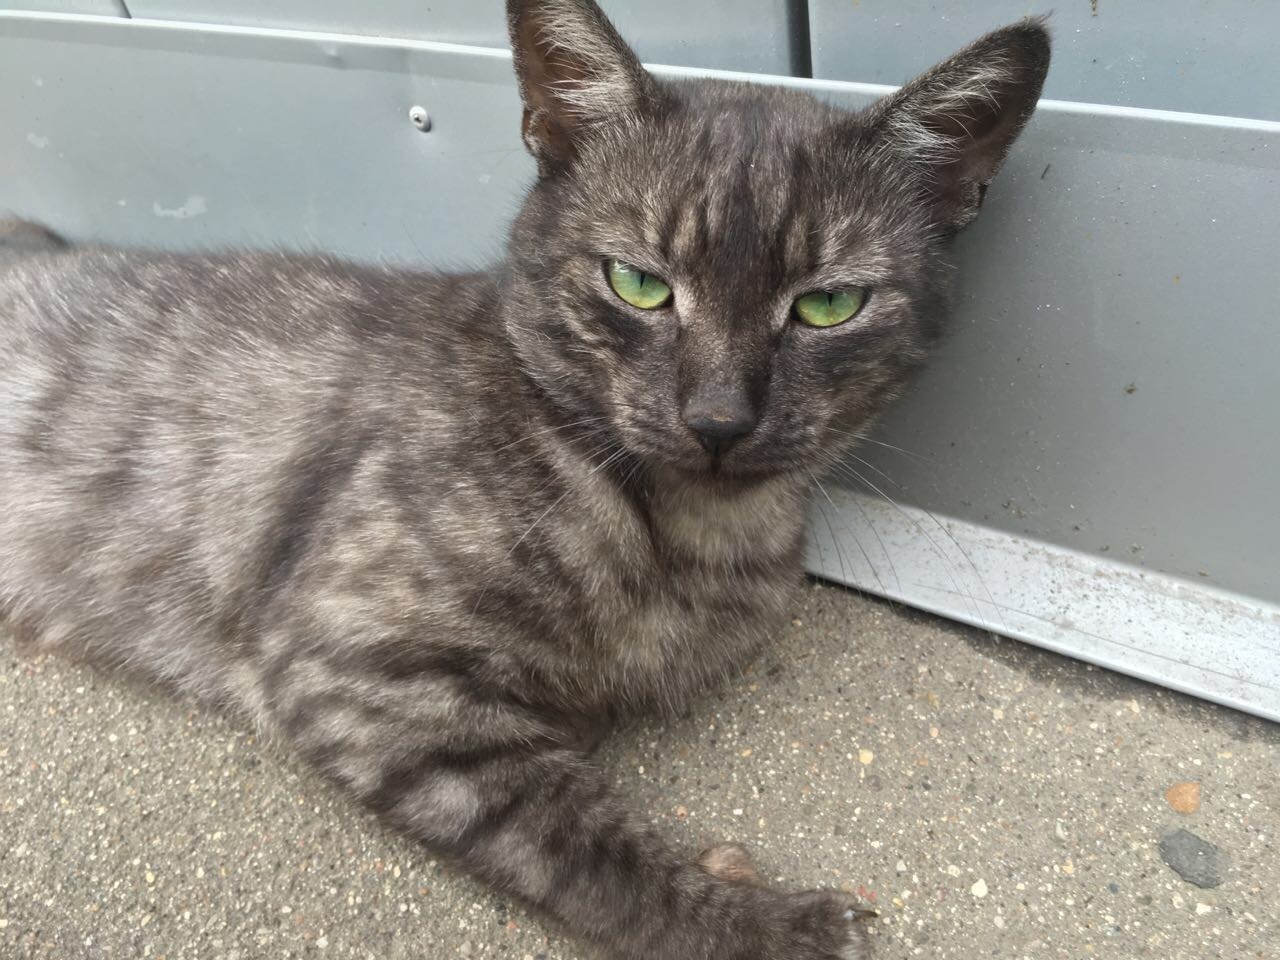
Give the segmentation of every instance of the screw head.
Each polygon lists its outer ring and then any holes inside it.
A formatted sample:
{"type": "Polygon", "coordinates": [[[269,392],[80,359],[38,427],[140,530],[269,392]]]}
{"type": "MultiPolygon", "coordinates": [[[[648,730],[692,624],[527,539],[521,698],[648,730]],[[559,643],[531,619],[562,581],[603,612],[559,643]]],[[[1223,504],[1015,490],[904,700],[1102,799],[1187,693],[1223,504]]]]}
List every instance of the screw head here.
{"type": "Polygon", "coordinates": [[[430,116],[425,108],[421,106],[415,105],[409,110],[409,119],[414,126],[421,131],[425,132],[431,129],[431,120],[430,116]]]}

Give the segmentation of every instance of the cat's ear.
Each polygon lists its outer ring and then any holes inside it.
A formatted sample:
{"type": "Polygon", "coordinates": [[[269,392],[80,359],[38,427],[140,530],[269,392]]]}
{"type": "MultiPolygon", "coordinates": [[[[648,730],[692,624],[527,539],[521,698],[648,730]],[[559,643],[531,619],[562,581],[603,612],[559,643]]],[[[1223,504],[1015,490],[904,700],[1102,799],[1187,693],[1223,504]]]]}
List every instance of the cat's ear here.
{"type": "Polygon", "coordinates": [[[934,200],[939,225],[954,232],[976,217],[987,188],[999,169],[1009,149],[1035,108],[1050,62],[1050,40],[1042,18],[1034,18],[991,32],[875,105],[868,116],[876,138],[886,147],[921,165],[925,181],[934,200]]]}
{"type": "Polygon", "coordinates": [[[640,117],[658,97],[657,85],[593,0],[507,0],[508,25],[523,105],[522,135],[526,146],[536,159],[544,176],[573,158],[581,142],[597,128],[614,123],[625,123],[640,117]]]}

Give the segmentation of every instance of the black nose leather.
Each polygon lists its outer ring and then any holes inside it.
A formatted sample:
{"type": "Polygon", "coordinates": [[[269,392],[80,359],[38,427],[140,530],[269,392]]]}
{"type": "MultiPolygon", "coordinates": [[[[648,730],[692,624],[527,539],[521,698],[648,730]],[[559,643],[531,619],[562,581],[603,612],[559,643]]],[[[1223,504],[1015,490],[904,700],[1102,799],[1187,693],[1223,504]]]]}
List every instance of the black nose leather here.
{"type": "Polygon", "coordinates": [[[686,415],[685,423],[694,432],[702,446],[714,457],[722,456],[742,437],[749,433],[757,423],[753,415],[745,411],[732,411],[717,410],[686,415]]]}
{"type": "Polygon", "coordinates": [[[704,448],[715,458],[722,456],[737,442],[757,425],[757,413],[750,397],[742,384],[715,378],[708,378],[694,390],[682,406],[682,418],[704,448]]]}

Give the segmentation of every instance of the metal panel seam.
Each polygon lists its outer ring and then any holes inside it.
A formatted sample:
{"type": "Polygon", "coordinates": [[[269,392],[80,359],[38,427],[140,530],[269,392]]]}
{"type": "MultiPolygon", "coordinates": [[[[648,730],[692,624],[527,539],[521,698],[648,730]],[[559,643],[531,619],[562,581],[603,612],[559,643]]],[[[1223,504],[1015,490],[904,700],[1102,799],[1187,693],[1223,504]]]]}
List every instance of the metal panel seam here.
{"type": "MultiPolygon", "coordinates": [[[[394,47],[408,50],[510,59],[510,49],[388,36],[346,34],[328,32],[136,18],[112,18],[89,15],[0,10],[0,21],[109,25],[122,29],[132,29],[305,41],[319,43],[339,43],[359,47],[394,47]]],[[[1062,100],[1042,99],[1036,108],[1043,111],[1093,115],[1148,121],[1254,130],[1269,133],[1280,133],[1280,121],[1062,100]]],[[[808,77],[750,73],[711,68],[645,64],[660,75],[672,77],[691,77],[765,83],[802,89],[816,93],[839,92],[879,97],[900,89],[891,85],[818,79],[808,77]]]]}

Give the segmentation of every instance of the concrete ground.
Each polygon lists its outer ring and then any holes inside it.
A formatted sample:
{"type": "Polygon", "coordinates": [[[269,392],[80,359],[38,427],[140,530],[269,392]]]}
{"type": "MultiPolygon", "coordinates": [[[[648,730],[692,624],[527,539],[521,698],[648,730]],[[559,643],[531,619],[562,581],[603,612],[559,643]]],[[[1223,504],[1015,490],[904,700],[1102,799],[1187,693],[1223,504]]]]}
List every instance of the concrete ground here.
{"type": "MultiPolygon", "coordinates": [[[[835,885],[860,893],[881,912],[874,924],[877,958],[1134,958],[1256,960],[1280,957],[1280,727],[836,587],[813,585],[796,609],[794,627],[737,684],[702,701],[684,721],[626,731],[609,749],[619,782],[688,851],[729,837],[749,843],[766,873],[788,886],[835,885]],[[1219,872],[1220,886],[1203,888],[1185,880],[1162,857],[1160,841],[1182,828],[1218,849],[1183,871],[1219,872]]],[[[580,952],[527,914],[386,831],[289,759],[263,747],[241,724],[112,678],[52,660],[20,662],[0,644],[0,956],[7,958],[427,958],[571,959],[580,952]]],[[[1170,860],[1196,842],[1178,834],[1165,853],[1170,860]]]]}

